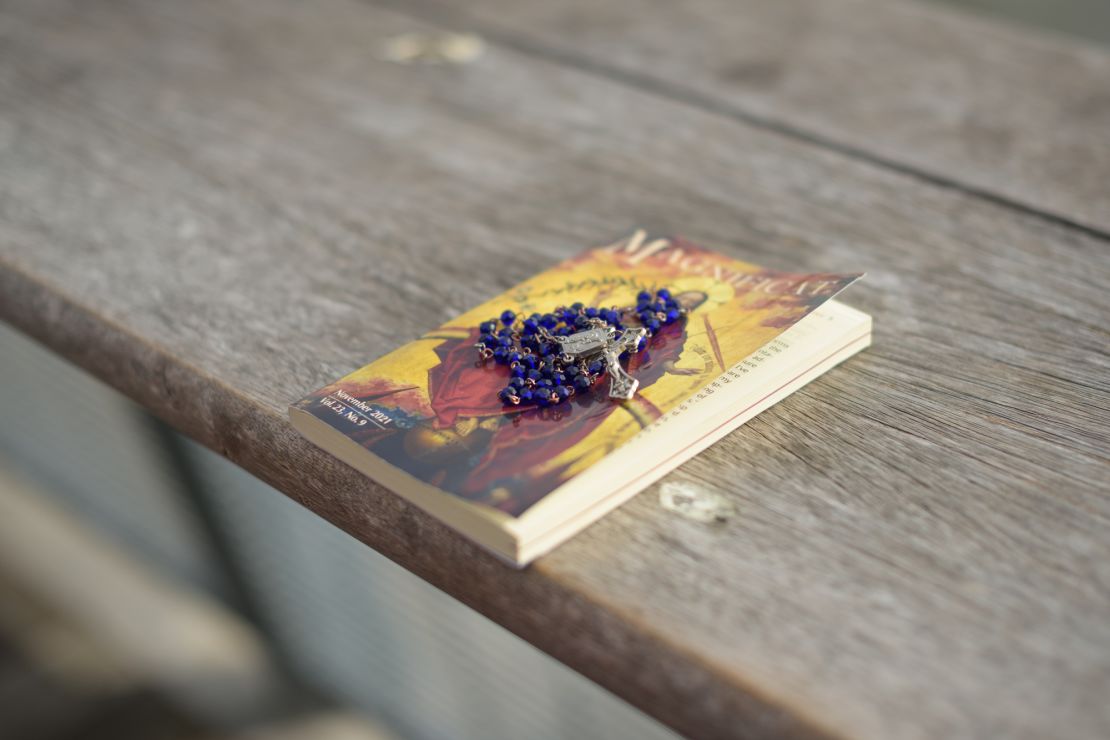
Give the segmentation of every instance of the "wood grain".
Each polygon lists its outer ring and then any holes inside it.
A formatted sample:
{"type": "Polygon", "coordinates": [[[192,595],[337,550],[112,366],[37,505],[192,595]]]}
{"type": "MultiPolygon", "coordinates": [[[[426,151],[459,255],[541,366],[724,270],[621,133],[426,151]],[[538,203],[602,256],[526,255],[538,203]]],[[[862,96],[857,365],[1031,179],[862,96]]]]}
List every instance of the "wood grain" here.
{"type": "Polygon", "coordinates": [[[1110,191],[1105,183],[1110,161],[1110,56],[1100,48],[923,3],[878,0],[693,0],[685,2],[634,0],[554,2],[503,0],[451,3],[441,0],[371,0],[380,3],[422,8],[422,14],[474,28],[534,54],[557,59],[710,110],[946,184],[1052,215],[1110,233],[1110,191]]]}
{"type": "Polygon", "coordinates": [[[1101,737],[1110,734],[1110,543],[1108,334],[1110,242],[1089,232],[927,181],[496,42],[473,64],[400,66],[378,60],[376,49],[392,35],[429,27],[411,17],[347,0],[299,3],[43,1],[6,4],[0,12],[0,316],[126,393],[171,423],[452,595],[672,726],[697,737],[1101,737]],[[773,268],[869,271],[849,301],[876,316],[876,346],[736,432],[526,571],[514,572],[302,440],[284,420],[287,403],[584,246],[613,239],[636,225],[692,239],[773,268]],[[659,505],[660,485],[719,493],[738,513],[724,524],[694,523],[659,505]]]}

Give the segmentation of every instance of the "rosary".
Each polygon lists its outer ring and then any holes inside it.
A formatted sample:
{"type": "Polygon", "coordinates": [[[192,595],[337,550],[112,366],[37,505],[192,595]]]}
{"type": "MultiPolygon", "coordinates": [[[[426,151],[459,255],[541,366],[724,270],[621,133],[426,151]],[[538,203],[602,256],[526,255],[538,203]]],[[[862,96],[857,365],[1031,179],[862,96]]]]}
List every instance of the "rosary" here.
{"type": "Polygon", "coordinates": [[[522,319],[509,310],[479,326],[480,337],[475,346],[482,361],[492,360],[511,369],[509,384],[497,394],[505,405],[524,405],[551,406],[590,389],[604,373],[610,376],[609,396],[614,400],[631,399],[640,384],[620,366],[620,356],[645,350],[649,340],[661,327],[678,321],[686,312],[665,288],[653,293],[640,291],[635,306],[606,308],[586,307],[579,302],[543,315],[536,313],[522,319]]]}

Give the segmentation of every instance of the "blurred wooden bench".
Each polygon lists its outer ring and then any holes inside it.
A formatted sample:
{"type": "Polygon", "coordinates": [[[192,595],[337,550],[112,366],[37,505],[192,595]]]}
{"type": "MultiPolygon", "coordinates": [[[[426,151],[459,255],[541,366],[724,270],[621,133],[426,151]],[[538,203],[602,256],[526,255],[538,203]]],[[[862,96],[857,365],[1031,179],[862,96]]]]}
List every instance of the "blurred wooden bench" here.
{"type": "Polygon", "coordinates": [[[1110,537],[1107,317],[1110,313],[1110,53],[921,4],[859,0],[759,2],[434,2],[200,3],[27,0],[0,9],[0,316],[379,551],[676,729],[696,737],[1093,737],[1110,735],[1110,537]],[[773,268],[868,270],[849,301],[876,316],[876,346],[735,433],[528,570],[516,573],[302,440],[285,421],[287,403],[574,251],[639,227],[686,236],[773,268]],[[659,502],[675,494],[727,496],[734,514],[716,525],[685,519],[659,502]],[[435,44],[440,32],[472,32],[463,55],[396,54],[398,41],[435,44]]]}

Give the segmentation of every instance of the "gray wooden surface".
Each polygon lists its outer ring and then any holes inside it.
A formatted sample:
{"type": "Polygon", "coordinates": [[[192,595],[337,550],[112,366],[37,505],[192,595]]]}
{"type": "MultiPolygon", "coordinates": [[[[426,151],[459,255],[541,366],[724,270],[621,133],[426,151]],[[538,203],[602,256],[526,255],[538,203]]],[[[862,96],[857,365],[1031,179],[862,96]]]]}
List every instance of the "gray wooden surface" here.
{"type": "MultiPolygon", "coordinates": [[[[938,183],[1110,232],[1110,54],[1085,42],[1070,42],[964,13],[942,12],[926,3],[874,0],[687,0],[683,2],[627,0],[518,3],[514,0],[481,0],[466,3],[396,0],[438,18],[451,7],[455,23],[481,27],[508,43],[699,107],[938,183]]],[[[1050,14],[1055,3],[1041,1],[1050,14]]]]}
{"type": "MultiPolygon", "coordinates": [[[[1061,190],[1063,181],[993,175],[991,163],[931,159],[945,183],[885,164],[896,132],[863,157],[625,77],[566,48],[503,34],[518,6],[464,23],[487,40],[486,54],[467,65],[401,65],[380,60],[381,44],[398,33],[465,24],[431,5],[405,12],[350,0],[295,3],[27,0],[0,9],[0,316],[412,571],[679,730],[701,737],[1103,737],[1110,734],[1110,523],[1107,330],[1110,241],[1099,229],[1100,193],[1061,190]],[[753,421],[524,572],[508,570],[406,503],[312,448],[284,420],[287,403],[585,245],[612,239],[637,225],[686,236],[742,258],[780,268],[869,271],[850,301],[876,317],[876,346],[753,421]],[[696,523],[660,505],[674,491],[725,496],[734,512],[723,524],[696,523]]],[[[1020,59],[1024,43],[1105,69],[1106,56],[1006,34],[936,38],[935,54],[990,76],[996,59],[1020,59]]],[[[1050,109],[1077,82],[1069,65],[1026,81],[1024,97],[1050,109]]],[[[583,10],[598,26],[651,25],[604,9],[583,10]]],[[[835,46],[846,27],[826,23],[812,43],[835,46]]],[[[936,105],[964,105],[962,88],[939,86],[936,105]]],[[[674,21],[672,42],[714,52],[674,21]]],[[[942,13],[911,6],[923,23],[957,25],[942,13]]],[[[800,129],[813,121],[787,105],[778,114],[800,129]]],[[[1095,108],[1106,91],[1092,78],[1082,88],[1095,108]]],[[[761,12],[747,5],[726,14],[734,25],[761,12]]],[[[1090,183],[1110,172],[1093,154],[1077,164],[1098,169],[1090,183]]],[[[887,117],[885,126],[903,131],[913,121],[887,117]]],[[[897,88],[874,104],[896,107],[897,88]]]]}

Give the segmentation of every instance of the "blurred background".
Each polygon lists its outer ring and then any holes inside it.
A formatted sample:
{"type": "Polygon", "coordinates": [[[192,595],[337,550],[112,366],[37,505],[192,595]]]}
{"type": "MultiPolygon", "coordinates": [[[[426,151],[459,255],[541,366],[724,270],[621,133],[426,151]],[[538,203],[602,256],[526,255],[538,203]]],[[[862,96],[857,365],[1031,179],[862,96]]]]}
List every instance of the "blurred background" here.
{"type": "MultiPolygon", "coordinates": [[[[175,433],[114,392],[15,332],[0,324],[0,713],[0,738],[583,738],[665,738],[673,735],[649,718],[340,532],[233,465],[175,433]]],[[[1095,40],[1110,44],[1110,0],[932,0],[1095,40]]]]}

